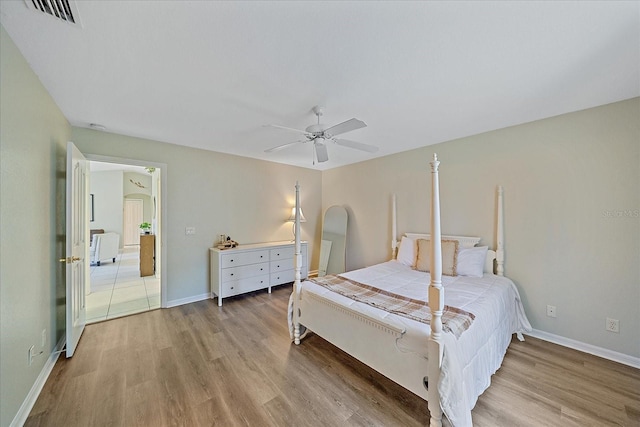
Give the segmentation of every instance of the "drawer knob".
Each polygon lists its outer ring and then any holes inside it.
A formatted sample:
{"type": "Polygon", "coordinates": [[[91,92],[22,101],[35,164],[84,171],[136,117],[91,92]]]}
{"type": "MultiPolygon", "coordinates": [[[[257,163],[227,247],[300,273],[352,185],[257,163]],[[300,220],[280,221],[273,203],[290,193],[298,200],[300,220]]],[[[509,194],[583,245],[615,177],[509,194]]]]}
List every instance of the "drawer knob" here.
{"type": "Polygon", "coordinates": [[[231,288],[232,289],[234,289],[233,285],[231,288]]]}
{"type": "Polygon", "coordinates": [[[235,274],[233,273],[229,274],[232,276],[235,274]]]}
{"type": "Polygon", "coordinates": [[[231,259],[230,262],[233,262],[233,259],[231,259]]]}
{"type": "Polygon", "coordinates": [[[260,268],[260,271],[263,271],[263,268],[260,268]]]}

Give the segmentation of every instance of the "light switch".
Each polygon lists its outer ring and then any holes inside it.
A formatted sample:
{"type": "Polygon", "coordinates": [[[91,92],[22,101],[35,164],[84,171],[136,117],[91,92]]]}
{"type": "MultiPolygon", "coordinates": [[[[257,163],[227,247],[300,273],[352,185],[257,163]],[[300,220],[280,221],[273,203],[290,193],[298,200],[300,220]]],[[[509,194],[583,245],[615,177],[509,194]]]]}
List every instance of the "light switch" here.
{"type": "Polygon", "coordinates": [[[195,235],[196,233],[195,227],[186,227],[185,232],[186,235],[195,235]]]}

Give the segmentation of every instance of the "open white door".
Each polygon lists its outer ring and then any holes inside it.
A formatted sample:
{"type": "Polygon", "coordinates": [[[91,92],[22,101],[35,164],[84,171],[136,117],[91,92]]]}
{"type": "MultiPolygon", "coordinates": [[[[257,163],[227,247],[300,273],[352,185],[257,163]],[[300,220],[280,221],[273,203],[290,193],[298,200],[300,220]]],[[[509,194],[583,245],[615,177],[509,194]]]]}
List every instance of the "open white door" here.
{"type": "Polygon", "coordinates": [[[82,154],[72,142],[68,142],[67,148],[66,199],[66,331],[66,358],[72,357],[86,324],[86,314],[85,297],[86,275],[85,263],[87,224],[87,200],[88,196],[87,187],[88,163],[82,154]]]}

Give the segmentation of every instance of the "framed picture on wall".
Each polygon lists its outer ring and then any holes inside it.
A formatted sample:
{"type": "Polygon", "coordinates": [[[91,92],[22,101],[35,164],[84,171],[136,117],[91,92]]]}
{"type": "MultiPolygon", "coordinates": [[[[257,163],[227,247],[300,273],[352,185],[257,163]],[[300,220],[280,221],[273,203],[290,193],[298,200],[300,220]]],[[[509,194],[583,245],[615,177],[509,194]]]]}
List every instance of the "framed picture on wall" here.
{"type": "Polygon", "coordinates": [[[94,222],[94,194],[90,194],[90,200],[89,207],[90,213],[89,211],[90,217],[90,222],[94,222]]]}

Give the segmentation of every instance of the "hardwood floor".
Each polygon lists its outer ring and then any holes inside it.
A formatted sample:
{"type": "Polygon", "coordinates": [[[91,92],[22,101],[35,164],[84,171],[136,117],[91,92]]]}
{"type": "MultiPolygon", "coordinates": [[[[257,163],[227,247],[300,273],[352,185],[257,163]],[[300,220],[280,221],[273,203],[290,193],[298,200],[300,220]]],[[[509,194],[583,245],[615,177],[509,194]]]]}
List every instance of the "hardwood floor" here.
{"type": "MultiPolygon", "coordinates": [[[[344,353],[319,337],[311,335],[298,347],[290,343],[286,321],[286,308],[291,286],[277,287],[271,295],[263,291],[225,300],[223,308],[209,300],[173,308],[152,311],[87,326],[74,358],[58,360],[27,421],[26,426],[342,426],[423,426],[428,424],[427,403],[344,353]]],[[[501,369],[493,376],[492,385],[480,398],[472,413],[475,426],[640,426],[640,370],[632,368],[532,338],[528,336],[525,342],[512,341],[501,369]]]]}

